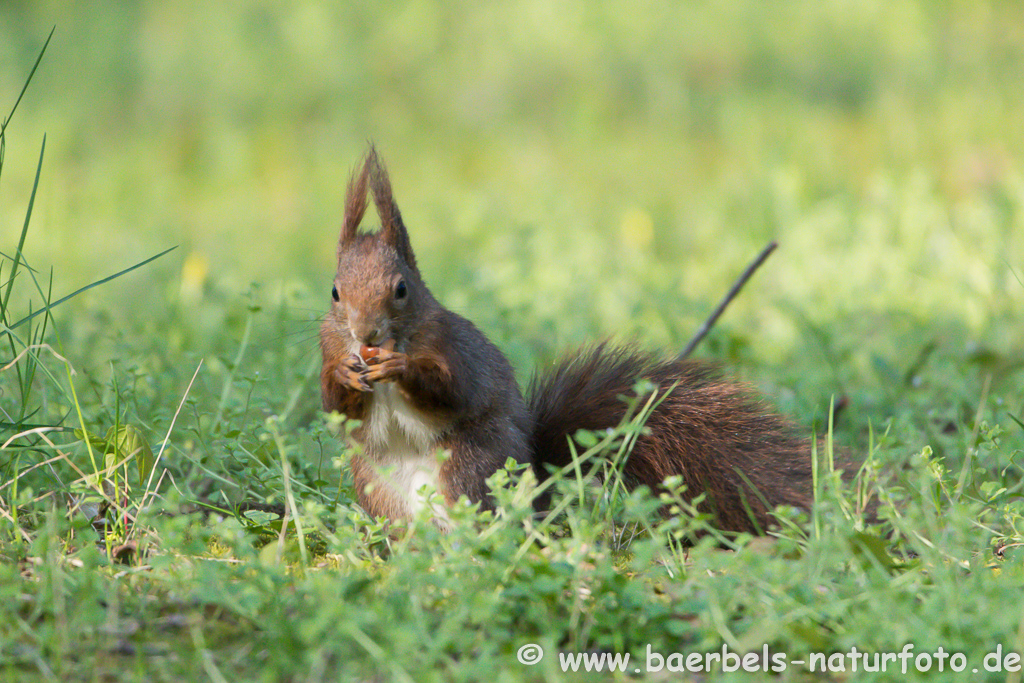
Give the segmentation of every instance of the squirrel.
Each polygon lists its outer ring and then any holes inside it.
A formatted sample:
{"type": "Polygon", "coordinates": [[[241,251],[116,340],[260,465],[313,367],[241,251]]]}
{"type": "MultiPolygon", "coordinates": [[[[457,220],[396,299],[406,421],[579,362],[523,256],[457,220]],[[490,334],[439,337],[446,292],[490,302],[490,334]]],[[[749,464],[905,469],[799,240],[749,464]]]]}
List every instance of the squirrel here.
{"type": "MultiPolygon", "coordinates": [[[[406,520],[430,503],[436,524],[449,530],[445,509],[420,491],[427,484],[451,507],[462,495],[485,508],[494,508],[486,480],[510,460],[532,468],[539,481],[573,462],[568,438],[579,430],[604,430],[618,426],[629,408],[623,399],[642,378],[668,393],[653,410],[622,467],[622,480],[630,489],[644,484],[657,493],[668,476],[680,475],[686,486],[683,495],[689,502],[706,493],[697,510],[710,513],[716,529],[764,534],[773,523],[772,510],[780,504],[810,510],[812,499],[811,445],[788,420],[766,408],[744,386],[723,380],[715,366],[692,360],[660,360],[646,353],[601,344],[562,359],[552,370],[535,375],[523,397],[508,360],[473,323],[440,305],[423,280],[384,165],[371,145],[360,171],[351,177],[347,190],[330,308],[320,328],[322,401],[324,410],[362,421],[352,434],[361,447],[350,463],[360,505],[372,516],[406,520]],[[382,226],[376,233],[357,232],[368,205],[371,194],[382,226]],[[438,448],[450,452],[447,458],[437,459],[438,448]]],[[[542,509],[548,501],[544,493],[534,503],[542,509]]]]}

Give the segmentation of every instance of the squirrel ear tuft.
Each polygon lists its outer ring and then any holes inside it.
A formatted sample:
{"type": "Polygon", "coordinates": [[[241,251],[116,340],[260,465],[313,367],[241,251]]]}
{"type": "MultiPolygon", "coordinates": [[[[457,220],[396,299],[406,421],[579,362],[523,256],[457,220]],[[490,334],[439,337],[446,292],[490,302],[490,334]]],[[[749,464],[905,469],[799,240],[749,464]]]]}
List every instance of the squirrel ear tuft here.
{"type": "Polygon", "coordinates": [[[354,174],[350,178],[346,194],[344,218],[339,243],[339,250],[354,239],[366,209],[368,201],[367,194],[368,182],[371,170],[370,157],[366,158],[358,175],[354,174]]]}
{"type": "Polygon", "coordinates": [[[381,223],[381,236],[387,244],[391,245],[410,268],[416,269],[415,259],[410,240],[398,207],[392,196],[392,189],[388,175],[373,146],[371,145],[364,167],[364,174],[368,172],[370,187],[381,223]]]}

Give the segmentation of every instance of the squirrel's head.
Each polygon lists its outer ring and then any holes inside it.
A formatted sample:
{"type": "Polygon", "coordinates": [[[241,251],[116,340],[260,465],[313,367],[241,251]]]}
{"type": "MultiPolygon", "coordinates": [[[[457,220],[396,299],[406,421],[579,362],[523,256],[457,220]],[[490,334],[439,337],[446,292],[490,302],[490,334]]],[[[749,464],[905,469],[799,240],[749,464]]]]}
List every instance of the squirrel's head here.
{"type": "Polygon", "coordinates": [[[357,350],[359,345],[378,346],[391,338],[401,346],[415,326],[417,316],[430,296],[418,271],[407,231],[393,197],[388,175],[375,150],[371,147],[359,172],[353,176],[348,185],[344,218],[338,246],[338,268],[331,291],[332,307],[325,321],[325,329],[343,337],[347,335],[350,339],[339,340],[357,350]],[[376,233],[359,233],[358,229],[368,204],[368,193],[372,196],[382,225],[376,233]]]}

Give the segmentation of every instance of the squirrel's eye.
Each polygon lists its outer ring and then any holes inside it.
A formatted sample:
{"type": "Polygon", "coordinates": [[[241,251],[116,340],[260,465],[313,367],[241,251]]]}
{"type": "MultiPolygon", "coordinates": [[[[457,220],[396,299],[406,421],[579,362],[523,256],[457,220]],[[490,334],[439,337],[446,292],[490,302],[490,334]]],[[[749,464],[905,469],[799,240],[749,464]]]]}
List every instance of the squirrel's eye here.
{"type": "Polygon", "coordinates": [[[406,298],[407,294],[407,286],[404,280],[399,280],[395,287],[395,296],[396,300],[402,300],[406,298]]]}
{"type": "Polygon", "coordinates": [[[331,295],[332,293],[332,299],[336,302],[340,300],[340,297],[336,286],[335,284],[332,288],[331,295]]]}

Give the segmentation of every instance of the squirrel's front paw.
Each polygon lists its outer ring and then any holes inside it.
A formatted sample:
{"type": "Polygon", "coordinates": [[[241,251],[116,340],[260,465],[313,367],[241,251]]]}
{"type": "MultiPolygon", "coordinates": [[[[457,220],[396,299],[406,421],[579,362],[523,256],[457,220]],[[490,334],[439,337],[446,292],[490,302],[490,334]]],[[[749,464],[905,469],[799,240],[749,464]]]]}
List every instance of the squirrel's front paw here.
{"type": "Polygon", "coordinates": [[[352,354],[341,361],[334,371],[334,379],[341,385],[349,389],[362,392],[371,392],[372,388],[367,377],[367,367],[365,362],[357,354],[352,354]]]}
{"type": "Polygon", "coordinates": [[[362,378],[370,382],[393,381],[397,379],[406,372],[409,362],[409,357],[403,353],[391,351],[381,348],[377,354],[366,359],[365,363],[368,369],[363,373],[362,378]]]}

